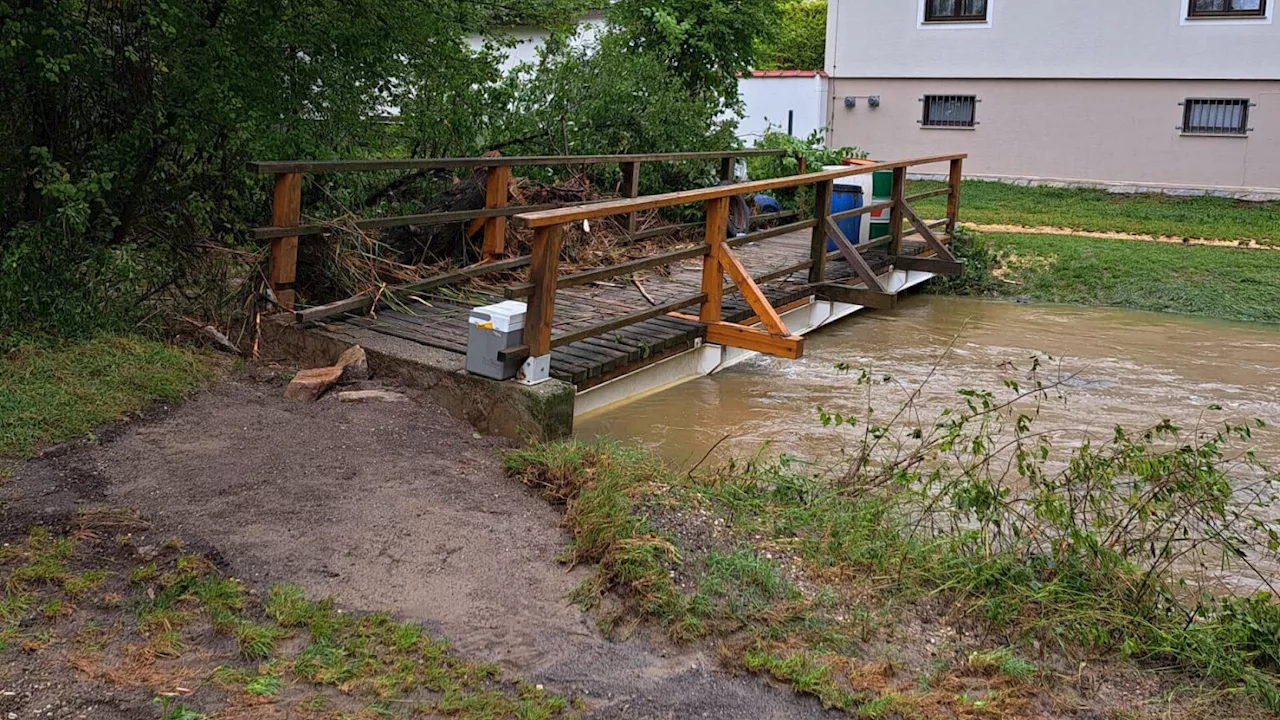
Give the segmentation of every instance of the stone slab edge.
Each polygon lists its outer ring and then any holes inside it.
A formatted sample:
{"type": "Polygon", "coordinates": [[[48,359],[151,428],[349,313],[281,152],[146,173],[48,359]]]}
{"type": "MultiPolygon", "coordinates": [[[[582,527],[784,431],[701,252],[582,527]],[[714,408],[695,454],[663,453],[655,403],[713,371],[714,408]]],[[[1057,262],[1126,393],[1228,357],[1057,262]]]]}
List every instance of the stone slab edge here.
{"type": "Polygon", "coordinates": [[[262,319],[262,357],[287,359],[303,368],[333,365],[343,352],[354,345],[362,346],[367,354],[370,370],[375,377],[392,379],[408,387],[421,391],[453,416],[469,424],[479,433],[519,439],[552,440],[570,436],[573,428],[575,387],[555,379],[535,386],[489,380],[464,372],[465,359],[460,355],[349,326],[341,326],[341,333],[319,328],[305,330],[286,315],[262,319]]]}

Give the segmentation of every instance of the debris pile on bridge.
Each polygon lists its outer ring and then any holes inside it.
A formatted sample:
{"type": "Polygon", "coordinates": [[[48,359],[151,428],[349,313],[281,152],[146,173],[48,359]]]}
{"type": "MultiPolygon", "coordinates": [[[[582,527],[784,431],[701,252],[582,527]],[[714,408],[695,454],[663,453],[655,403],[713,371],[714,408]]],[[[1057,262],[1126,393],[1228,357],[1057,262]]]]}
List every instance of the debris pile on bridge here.
{"type": "MultiPolygon", "coordinates": [[[[410,283],[480,262],[483,228],[483,221],[403,226],[380,231],[362,231],[355,228],[353,218],[331,221],[328,246],[316,254],[313,274],[300,267],[300,285],[320,292],[322,286],[337,284],[353,295],[387,284],[410,283]]],[[[701,241],[686,225],[674,223],[653,213],[638,214],[635,233],[629,233],[625,215],[566,227],[562,269],[571,272],[612,265],[701,241]]],[[[616,188],[596,187],[584,173],[551,184],[524,178],[512,177],[508,191],[512,205],[577,205],[619,196],[616,188]]],[[[422,214],[479,210],[485,207],[486,174],[483,169],[456,181],[429,200],[415,202],[411,191],[404,187],[377,193],[378,200],[412,204],[422,214]]],[[[509,224],[506,233],[507,254],[512,258],[530,253],[534,233],[509,224]]],[[[522,279],[511,273],[497,273],[472,280],[474,286],[490,288],[522,279]]],[[[305,293],[320,296],[339,294],[326,287],[323,292],[305,293]]]]}

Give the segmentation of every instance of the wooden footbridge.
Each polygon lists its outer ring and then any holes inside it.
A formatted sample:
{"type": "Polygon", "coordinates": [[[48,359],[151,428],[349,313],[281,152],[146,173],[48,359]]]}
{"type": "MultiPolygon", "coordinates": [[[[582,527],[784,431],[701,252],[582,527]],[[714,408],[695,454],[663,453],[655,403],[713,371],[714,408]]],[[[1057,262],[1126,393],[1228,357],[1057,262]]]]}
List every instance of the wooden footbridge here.
{"type": "Polygon", "coordinates": [[[377,333],[465,355],[470,309],[514,298],[528,302],[523,346],[508,351],[508,357],[524,360],[520,382],[536,384],[549,376],[572,384],[581,392],[707,344],[795,359],[803,354],[804,341],[782,317],[790,311],[821,301],[848,307],[893,308],[904,277],[959,273],[960,269],[948,246],[957,222],[963,155],[938,156],[844,167],[793,176],[638,197],[638,177],[642,162],[721,161],[722,176],[729,176],[736,158],[772,152],[739,150],[722,153],[348,162],[254,163],[257,171],[276,174],[273,226],[254,230],[257,237],[272,242],[269,280],[280,305],[294,312],[298,325],[348,328],[352,334],[377,333]],[[295,310],[292,292],[299,238],[325,233],[324,226],[301,224],[301,181],[305,173],[455,168],[487,167],[487,206],[482,210],[357,221],[360,230],[450,222],[483,224],[485,261],[462,270],[317,307],[295,310]],[[559,271],[565,226],[623,214],[633,230],[636,212],[693,204],[704,207],[704,244],[566,276],[559,271]],[[506,190],[512,166],[599,165],[618,162],[623,168],[623,198],[566,207],[510,207],[506,190]],[[756,219],[784,223],[727,237],[731,197],[811,186],[812,207],[802,213],[784,213],[756,219]],[[832,182],[841,177],[892,171],[892,198],[851,211],[831,213],[832,182]],[[836,225],[841,219],[889,211],[889,236],[856,246],[836,225]],[[950,180],[947,188],[906,196],[908,169],[943,166],[950,180]],[[527,280],[490,291],[451,292],[480,276],[527,270],[527,280]],[[531,255],[503,258],[507,220],[534,233],[531,255]],[[947,217],[927,222],[911,204],[942,194],[948,196],[947,217]],[[627,281],[637,272],[660,270],[641,284],[627,281]],[[838,249],[828,253],[829,237],[838,249]]]}

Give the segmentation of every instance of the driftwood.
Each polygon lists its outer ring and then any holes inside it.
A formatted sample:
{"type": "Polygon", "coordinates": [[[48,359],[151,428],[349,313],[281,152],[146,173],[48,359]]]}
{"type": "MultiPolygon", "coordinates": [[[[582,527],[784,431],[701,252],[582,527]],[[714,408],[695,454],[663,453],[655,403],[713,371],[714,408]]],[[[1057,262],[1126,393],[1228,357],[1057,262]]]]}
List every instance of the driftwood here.
{"type": "MultiPolygon", "coordinates": [[[[396,252],[398,262],[408,265],[432,265],[443,262],[465,265],[478,260],[478,248],[473,248],[465,234],[464,225],[453,223],[425,226],[407,226],[388,229],[381,234],[380,241],[396,252]]],[[[480,169],[448,188],[423,206],[421,213],[453,212],[484,209],[486,200],[485,183],[487,171],[480,169]]]]}
{"type": "Polygon", "coordinates": [[[228,353],[239,356],[243,352],[229,338],[214,326],[206,324],[190,318],[186,318],[187,322],[197,328],[203,336],[219,349],[228,353]]]}

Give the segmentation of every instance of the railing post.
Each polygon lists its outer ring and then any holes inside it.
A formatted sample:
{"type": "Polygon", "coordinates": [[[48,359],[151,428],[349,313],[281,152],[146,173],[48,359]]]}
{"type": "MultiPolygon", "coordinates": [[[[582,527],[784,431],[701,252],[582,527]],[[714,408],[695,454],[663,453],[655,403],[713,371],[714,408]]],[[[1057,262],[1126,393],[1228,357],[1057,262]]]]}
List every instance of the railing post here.
{"type": "Polygon", "coordinates": [[[722,321],[723,271],[720,260],[720,248],[727,236],[729,208],[729,197],[724,197],[706,201],[706,214],[705,237],[709,252],[704,258],[701,292],[707,296],[700,308],[699,319],[705,323],[714,323],[722,321]]]}
{"type": "Polygon", "coordinates": [[[802,175],[808,173],[807,164],[807,157],[803,154],[797,154],[798,166],[798,174],[802,175]]]}
{"type": "Polygon", "coordinates": [[[734,178],[734,170],[736,163],[736,158],[732,157],[725,157],[721,159],[721,164],[719,178],[722,181],[732,181],[734,178]]]}
{"type": "MultiPolygon", "coordinates": [[[[493,166],[486,169],[486,209],[507,207],[511,171],[509,166],[493,166]]],[[[486,218],[484,228],[484,238],[482,252],[482,261],[491,262],[501,257],[505,252],[505,237],[507,217],[501,216],[486,218]]]]}
{"type": "Polygon", "coordinates": [[[948,196],[947,211],[947,235],[953,235],[958,224],[959,213],[963,158],[951,159],[949,182],[950,191],[948,196]]]}
{"type": "Polygon", "coordinates": [[[891,235],[890,256],[896,257],[901,255],[901,243],[903,235],[903,224],[905,217],[904,209],[905,203],[905,186],[906,168],[894,168],[892,178],[892,185],[891,200],[893,204],[890,213],[890,229],[891,235]]]}
{"type": "Polygon", "coordinates": [[[814,217],[817,224],[813,227],[811,246],[811,259],[812,265],[809,271],[809,283],[820,283],[824,281],[827,249],[827,236],[825,221],[830,214],[830,207],[833,190],[833,180],[816,183],[815,188],[816,200],[815,204],[814,217]]]}
{"type": "Polygon", "coordinates": [[[529,349],[529,355],[519,375],[520,381],[525,384],[536,384],[549,379],[550,361],[550,345],[558,277],[558,267],[563,235],[563,225],[552,225],[535,229],[529,275],[533,289],[527,305],[524,341],[529,349]]]}
{"type": "MultiPolygon", "coordinates": [[[[624,197],[633,199],[639,196],[639,180],[640,162],[627,162],[621,164],[622,176],[622,193],[624,197]]],[[[626,226],[628,234],[635,234],[637,226],[637,214],[633,212],[627,214],[626,226]]]]}
{"type": "MultiPolygon", "coordinates": [[[[269,284],[279,306],[286,310],[293,310],[295,305],[295,294],[294,285],[296,278],[298,238],[294,236],[273,239],[271,244],[268,277],[269,284]]],[[[298,173],[281,173],[276,175],[273,198],[273,226],[278,227],[296,227],[300,221],[302,176],[298,173]]]]}

